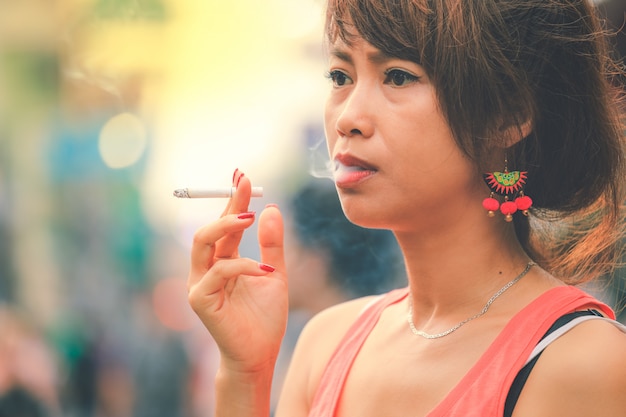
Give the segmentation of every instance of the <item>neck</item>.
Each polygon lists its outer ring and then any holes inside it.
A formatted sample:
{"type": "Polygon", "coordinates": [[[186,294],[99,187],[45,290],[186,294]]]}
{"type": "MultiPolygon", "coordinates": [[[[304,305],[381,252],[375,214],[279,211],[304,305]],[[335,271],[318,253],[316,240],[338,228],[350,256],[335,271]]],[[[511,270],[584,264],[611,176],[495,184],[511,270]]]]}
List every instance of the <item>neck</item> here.
{"type": "Polygon", "coordinates": [[[484,218],[462,219],[449,224],[433,233],[395,233],[404,255],[415,316],[423,318],[422,324],[439,318],[459,321],[474,314],[481,309],[486,301],[505,284],[517,276],[525,267],[529,260],[517,240],[511,223],[507,223],[498,218],[489,218],[484,214],[484,218]]]}

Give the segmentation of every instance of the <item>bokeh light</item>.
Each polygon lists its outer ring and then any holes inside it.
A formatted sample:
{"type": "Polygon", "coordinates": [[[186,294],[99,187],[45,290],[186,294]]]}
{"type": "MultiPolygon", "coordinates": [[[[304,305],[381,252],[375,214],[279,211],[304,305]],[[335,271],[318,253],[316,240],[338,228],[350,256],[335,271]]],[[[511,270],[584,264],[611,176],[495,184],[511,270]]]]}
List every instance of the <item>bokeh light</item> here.
{"type": "Polygon", "coordinates": [[[129,113],[123,113],[113,117],[106,122],[100,133],[99,142],[99,148],[100,154],[104,162],[111,168],[124,168],[132,165],[138,161],[145,151],[147,139],[145,129],[141,121],[135,116],[129,113]]]}

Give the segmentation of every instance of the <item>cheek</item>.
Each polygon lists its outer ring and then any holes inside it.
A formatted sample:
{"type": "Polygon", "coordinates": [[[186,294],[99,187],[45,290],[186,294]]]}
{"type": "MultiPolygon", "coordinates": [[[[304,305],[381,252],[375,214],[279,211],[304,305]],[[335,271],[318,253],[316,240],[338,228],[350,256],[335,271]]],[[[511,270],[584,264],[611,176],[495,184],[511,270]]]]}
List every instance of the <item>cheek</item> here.
{"type": "Polygon", "coordinates": [[[336,118],[334,114],[333,107],[330,103],[330,98],[328,98],[325,105],[324,110],[324,128],[327,138],[330,137],[330,134],[335,131],[336,122],[336,118]]]}
{"type": "MultiPolygon", "coordinates": [[[[435,111],[426,112],[417,117],[413,117],[412,124],[406,131],[414,132],[408,140],[410,144],[404,151],[410,154],[409,158],[413,158],[420,161],[414,167],[423,172],[431,172],[447,168],[457,163],[458,159],[463,159],[463,154],[457,145],[452,135],[450,128],[440,114],[435,111]]],[[[401,149],[395,149],[396,153],[401,151],[401,149]]]]}

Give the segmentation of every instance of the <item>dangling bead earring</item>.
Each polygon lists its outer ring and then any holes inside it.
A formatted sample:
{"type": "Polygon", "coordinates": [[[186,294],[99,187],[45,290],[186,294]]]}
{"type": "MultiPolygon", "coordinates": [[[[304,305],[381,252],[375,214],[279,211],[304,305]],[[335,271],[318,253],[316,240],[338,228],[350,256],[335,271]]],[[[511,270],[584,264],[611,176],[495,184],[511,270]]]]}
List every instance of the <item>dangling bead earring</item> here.
{"type": "Polygon", "coordinates": [[[482,205],[483,203],[483,206],[488,212],[489,217],[494,217],[495,215],[495,211],[497,211],[498,210],[500,206],[500,202],[496,199],[494,197],[494,192],[491,192],[489,197],[484,199],[482,205]]]}
{"type": "Polygon", "coordinates": [[[491,192],[489,197],[484,199],[482,204],[490,217],[494,216],[498,208],[504,216],[506,221],[509,222],[513,220],[513,214],[519,210],[527,217],[529,208],[532,206],[532,199],[524,194],[523,188],[526,183],[527,175],[527,171],[508,171],[508,163],[506,155],[503,172],[493,172],[484,174],[483,177],[491,192]],[[495,198],[495,194],[504,197],[504,201],[501,203],[495,198]]]}

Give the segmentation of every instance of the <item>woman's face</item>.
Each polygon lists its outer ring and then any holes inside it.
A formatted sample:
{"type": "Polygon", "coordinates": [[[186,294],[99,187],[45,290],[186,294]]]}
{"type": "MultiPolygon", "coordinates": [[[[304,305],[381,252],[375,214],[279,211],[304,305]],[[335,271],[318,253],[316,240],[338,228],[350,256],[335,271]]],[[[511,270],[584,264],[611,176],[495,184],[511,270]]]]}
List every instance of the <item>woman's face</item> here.
{"type": "Polygon", "coordinates": [[[481,203],[487,192],[477,170],[456,145],[449,127],[439,108],[435,90],[423,68],[414,62],[388,56],[362,39],[358,37],[350,47],[339,40],[330,47],[329,74],[332,88],[326,104],[325,129],[330,158],[334,165],[334,178],[345,213],[350,220],[362,226],[388,228],[392,230],[414,229],[419,224],[436,226],[437,218],[448,219],[456,212],[467,209],[468,204],[474,204],[482,210],[481,203]]]}

